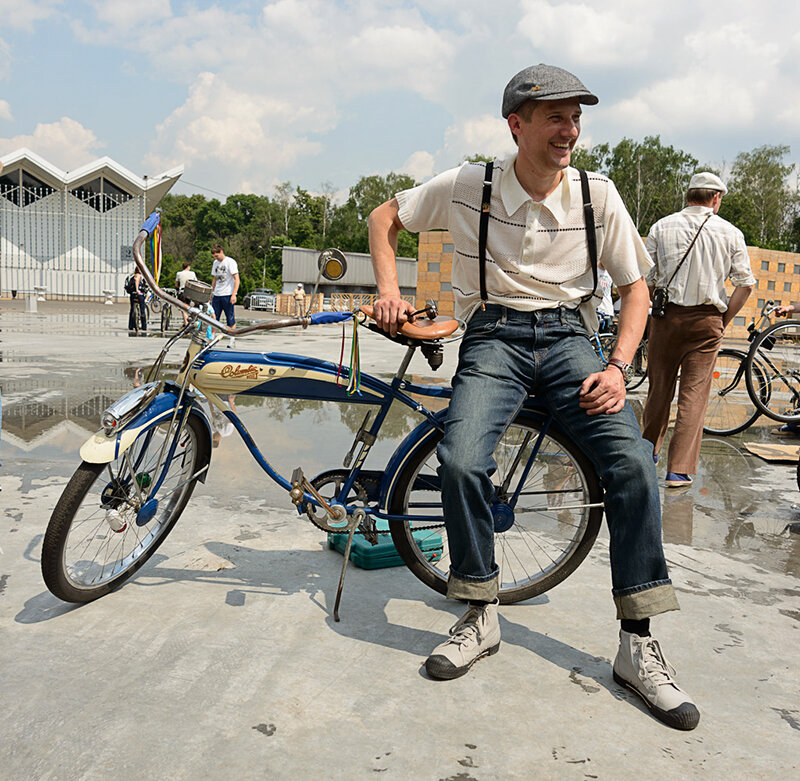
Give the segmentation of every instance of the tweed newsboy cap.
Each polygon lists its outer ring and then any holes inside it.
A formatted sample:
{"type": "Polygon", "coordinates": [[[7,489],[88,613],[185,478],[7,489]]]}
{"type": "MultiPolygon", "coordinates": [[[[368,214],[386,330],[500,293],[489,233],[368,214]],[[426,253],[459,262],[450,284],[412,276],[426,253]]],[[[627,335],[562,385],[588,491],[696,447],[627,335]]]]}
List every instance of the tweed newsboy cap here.
{"type": "Polygon", "coordinates": [[[502,105],[502,115],[505,119],[524,102],[530,99],[541,100],[554,100],[576,98],[583,104],[594,105],[598,103],[598,98],[588,90],[576,76],[561,68],[540,63],[522,70],[511,79],[504,90],[502,105]]]}
{"type": "Polygon", "coordinates": [[[718,176],[710,172],[701,172],[696,174],[691,178],[688,190],[697,189],[705,189],[719,191],[724,195],[728,192],[727,188],[718,176]]]}

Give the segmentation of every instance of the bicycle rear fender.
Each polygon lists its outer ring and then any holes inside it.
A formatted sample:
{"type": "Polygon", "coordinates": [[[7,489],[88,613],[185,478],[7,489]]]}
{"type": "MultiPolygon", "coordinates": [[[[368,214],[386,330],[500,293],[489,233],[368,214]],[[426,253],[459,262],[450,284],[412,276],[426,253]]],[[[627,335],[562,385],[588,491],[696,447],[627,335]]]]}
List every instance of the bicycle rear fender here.
{"type": "MultiPolygon", "coordinates": [[[[108,437],[102,429],[93,435],[81,446],[79,453],[82,460],[91,463],[109,463],[117,458],[128,449],[141,434],[156,425],[169,422],[175,410],[178,399],[175,387],[156,395],[148,406],[142,410],[116,434],[108,437]]],[[[206,463],[210,460],[212,432],[209,422],[203,410],[194,398],[184,396],[183,407],[189,404],[189,415],[195,415],[202,423],[202,429],[208,437],[208,447],[200,450],[208,454],[206,463]]],[[[198,479],[204,483],[207,473],[206,469],[198,479]]]]}

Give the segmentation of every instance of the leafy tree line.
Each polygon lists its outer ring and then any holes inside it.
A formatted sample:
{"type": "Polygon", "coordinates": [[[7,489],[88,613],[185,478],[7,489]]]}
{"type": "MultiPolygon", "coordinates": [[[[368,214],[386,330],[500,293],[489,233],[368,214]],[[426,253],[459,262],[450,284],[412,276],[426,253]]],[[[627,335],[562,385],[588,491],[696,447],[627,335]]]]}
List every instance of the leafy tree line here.
{"type": "MultiPolygon", "coordinates": [[[[218,241],[239,264],[242,295],[256,287],[281,288],[281,246],[296,246],[320,250],[330,246],[353,252],[368,252],[367,218],[372,209],[398,192],[417,184],[410,176],[390,172],[387,176],[363,176],[350,190],[348,199],[339,206],[332,201],[333,186],[326,182],[317,195],[284,181],[269,195],[234,194],[223,202],[200,195],[165,195],[160,204],[164,229],[162,284],[169,285],[184,261],[191,261],[199,278],[210,282],[211,246],[218,241]]],[[[607,175],[614,181],[641,235],[646,235],[654,221],[682,208],[691,175],[700,170],[715,170],[684,151],[662,144],[659,136],[649,136],[640,142],[625,138],[612,148],[608,143],[574,150],[571,164],[607,175]]],[[[723,199],[720,214],[742,230],[748,245],[800,252],[800,197],[796,184],[790,184],[795,165],[784,163],[790,147],[766,145],[736,156],[728,176],[729,194],[723,199]]],[[[403,232],[399,237],[398,254],[407,257],[417,257],[417,236],[403,232]]],[[[476,161],[489,159],[479,154],[464,159],[476,161]]]]}
{"type": "MultiPolygon", "coordinates": [[[[690,154],[662,144],[659,136],[648,136],[641,143],[626,138],[612,148],[607,144],[600,144],[588,149],[578,148],[573,155],[572,165],[604,173],[613,180],[641,235],[646,235],[653,223],[665,216],[681,209],[685,204],[685,194],[692,175],[702,169],[721,174],[714,166],[702,165],[690,154]]],[[[782,162],[791,149],[783,145],[765,145],[752,151],[738,154],[733,162],[726,182],[729,192],[723,199],[719,214],[742,230],[748,245],[771,249],[800,252],[800,199],[797,182],[791,183],[795,165],[782,162]]]]}
{"type": "MultiPolygon", "coordinates": [[[[245,194],[230,195],[224,202],[199,195],[166,195],[160,203],[163,230],[162,245],[163,260],[161,282],[169,287],[185,261],[190,261],[199,279],[209,282],[212,264],[211,247],[219,241],[226,253],[237,260],[241,280],[240,297],[257,286],[279,290],[281,285],[281,247],[294,246],[321,250],[330,246],[353,252],[369,252],[367,218],[373,209],[400,190],[415,186],[417,182],[407,175],[391,173],[386,176],[363,177],[350,189],[348,200],[337,206],[332,199],[333,187],[327,184],[323,185],[321,194],[313,194],[286,181],[276,187],[272,196],[245,194]]],[[[405,257],[417,257],[417,236],[403,232],[399,237],[398,254],[405,257]]]]}

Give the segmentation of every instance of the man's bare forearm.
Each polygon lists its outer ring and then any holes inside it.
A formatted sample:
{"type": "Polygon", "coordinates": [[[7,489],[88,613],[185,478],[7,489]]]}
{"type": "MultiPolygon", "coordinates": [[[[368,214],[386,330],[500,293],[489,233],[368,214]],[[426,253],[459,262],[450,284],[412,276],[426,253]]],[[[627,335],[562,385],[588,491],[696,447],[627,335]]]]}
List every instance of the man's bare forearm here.
{"type": "Polygon", "coordinates": [[[618,288],[621,300],[619,320],[618,337],[612,356],[627,363],[631,362],[642,337],[647,321],[650,297],[644,278],[641,278],[635,282],[618,288]]]}
{"type": "Polygon", "coordinates": [[[752,286],[744,286],[735,288],[729,300],[727,309],[723,316],[723,328],[727,327],[734,317],[740,310],[752,292],[752,286]]]}
{"type": "Polygon", "coordinates": [[[400,292],[396,264],[396,257],[399,231],[402,227],[399,218],[399,209],[396,199],[392,199],[375,208],[369,216],[369,246],[379,297],[400,297],[400,292]]]}

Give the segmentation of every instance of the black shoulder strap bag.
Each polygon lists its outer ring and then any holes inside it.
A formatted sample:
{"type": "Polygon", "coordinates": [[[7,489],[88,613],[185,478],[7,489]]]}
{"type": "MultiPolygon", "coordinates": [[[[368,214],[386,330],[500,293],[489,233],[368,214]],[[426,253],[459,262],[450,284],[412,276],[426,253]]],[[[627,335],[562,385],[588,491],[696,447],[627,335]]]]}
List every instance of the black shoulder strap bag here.
{"type": "Polygon", "coordinates": [[[663,318],[666,313],[666,307],[669,302],[668,293],[668,288],[683,264],[706,223],[714,213],[708,215],[701,225],[675,269],[664,287],[656,287],[653,292],[651,311],[651,316],[655,318],[663,318]]]}
{"type": "MultiPolygon", "coordinates": [[[[486,288],[486,250],[491,199],[493,170],[493,162],[486,162],[483,187],[479,228],[479,279],[481,306],[484,310],[488,298],[486,288]]],[[[593,282],[592,291],[581,298],[582,302],[590,300],[593,296],[597,287],[598,278],[597,265],[597,247],[594,216],[587,174],[584,169],[577,169],[580,176],[583,201],[583,209],[588,251],[591,263],[593,275],[593,282]]]]}

